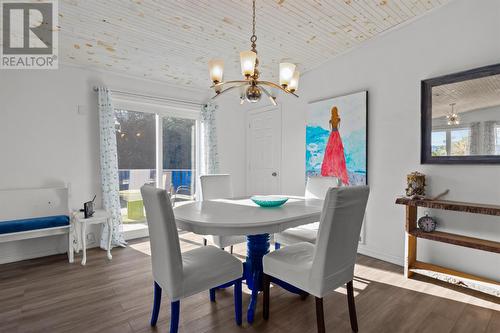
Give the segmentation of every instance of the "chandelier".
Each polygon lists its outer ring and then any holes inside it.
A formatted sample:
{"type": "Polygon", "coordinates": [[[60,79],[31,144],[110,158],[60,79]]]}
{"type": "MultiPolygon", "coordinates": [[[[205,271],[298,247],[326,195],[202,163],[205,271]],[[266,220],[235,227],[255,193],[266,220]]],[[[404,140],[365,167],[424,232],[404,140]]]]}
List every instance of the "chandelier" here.
{"type": "Polygon", "coordinates": [[[458,114],[454,111],[454,107],[456,104],[457,103],[452,103],[450,104],[451,108],[451,112],[446,115],[447,123],[449,125],[458,125],[460,124],[460,120],[458,114]]]}
{"type": "Polygon", "coordinates": [[[256,43],[257,39],[255,26],[256,26],[256,14],[255,0],[253,0],[253,33],[250,39],[251,43],[251,50],[240,52],[241,70],[244,80],[223,81],[223,70],[224,64],[222,59],[213,59],[208,62],[210,78],[213,83],[212,87],[215,91],[215,95],[212,100],[225,92],[240,88],[240,105],[247,101],[251,103],[255,103],[259,101],[263,94],[267,96],[273,105],[277,106],[276,97],[269,92],[268,88],[275,88],[288,94],[298,97],[295,93],[298,87],[299,77],[299,71],[296,70],[296,65],[288,62],[283,62],[279,64],[279,85],[272,82],[259,80],[260,72],[258,68],[259,62],[257,56],[256,43]]]}

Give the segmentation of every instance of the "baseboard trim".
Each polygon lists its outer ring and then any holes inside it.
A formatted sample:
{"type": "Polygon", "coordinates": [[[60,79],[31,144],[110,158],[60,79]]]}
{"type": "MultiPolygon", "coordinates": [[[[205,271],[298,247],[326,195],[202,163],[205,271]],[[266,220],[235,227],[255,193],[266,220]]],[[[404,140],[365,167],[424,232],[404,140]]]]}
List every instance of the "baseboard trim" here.
{"type": "MultiPolygon", "coordinates": [[[[63,235],[61,240],[61,235],[52,236],[43,238],[38,238],[1,243],[4,248],[2,249],[0,257],[0,265],[50,256],[63,254],[67,255],[67,245],[68,243],[67,236],[63,235]],[[29,243],[35,240],[41,240],[44,239],[43,244],[37,243],[39,244],[32,245],[29,243]],[[52,244],[48,246],[47,244],[52,244]]],[[[99,246],[95,241],[92,241],[87,243],[87,250],[99,246]]],[[[75,262],[78,261],[77,257],[82,254],[82,250],[78,253],[75,252],[75,262]]]]}
{"type": "MultiPolygon", "coordinates": [[[[62,254],[66,253],[66,250],[51,249],[43,252],[38,251],[30,253],[24,253],[21,255],[6,256],[4,255],[0,256],[0,264],[5,264],[19,261],[33,259],[53,255],[62,254]]],[[[360,244],[358,248],[358,253],[381,260],[395,264],[399,266],[404,266],[404,258],[385,253],[381,251],[369,248],[365,245],[360,244]]],[[[136,230],[130,230],[125,232],[125,238],[129,240],[137,238],[149,237],[148,228],[136,230]]],[[[96,243],[92,242],[91,244],[88,244],[87,249],[97,247],[96,243]]],[[[79,255],[75,253],[76,256],[79,255]]]]}
{"type": "Polygon", "coordinates": [[[124,231],[124,239],[126,240],[130,240],[140,238],[149,237],[149,232],[148,228],[142,228],[144,229],[130,230],[124,231]]]}
{"type": "Polygon", "coordinates": [[[23,253],[22,255],[10,256],[6,256],[2,255],[0,258],[0,264],[5,264],[10,263],[27,260],[39,258],[54,255],[63,254],[67,253],[66,251],[62,251],[62,252],[56,249],[52,249],[45,251],[41,252],[39,251],[31,253],[23,253]]]}
{"type": "Polygon", "coordinates": [[[399,266],[404,266],[404,261],[403,257],[396,256],[382,252],[368,248],[368,247],[359,245],[358,249],[358,253],[381,260],[395,264],[399,266]]]}

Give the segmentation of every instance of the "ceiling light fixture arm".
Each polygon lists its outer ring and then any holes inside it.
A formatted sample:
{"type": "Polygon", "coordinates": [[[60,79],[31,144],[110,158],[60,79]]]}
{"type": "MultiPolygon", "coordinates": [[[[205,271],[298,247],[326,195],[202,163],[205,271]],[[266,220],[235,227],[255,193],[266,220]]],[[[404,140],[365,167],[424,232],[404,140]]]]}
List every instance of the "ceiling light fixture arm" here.
{"type": "Polygon", "coordinates": [[[259,88],[261,88],[263,92],[267,95],[269,99],[274,106],[277,106],[276,99],[276,97],[272,96],[267,89],[262,86],[259,88]]]}
{"type": "Polygon", "coordinates": [[[266,81],[257,81],[257,85],[265,85],[270,86],[274,88],[280,89],[280,90],[292,95],[298,98],[299,96],[296,94],[286,89],[285,89],[279,85],[272,82],[266,81]]]}
{"type": "Polygon", "coordinates": [[[250,80],[231,80],[233,81],[220,82],[212,85],[210,88],[216,88],[224,85],[235,84],[244,83],[249,84],[250,82],[250,80]]]}
{"type": "Polygon", "coordinates": [[[211,100],[214,100],[215,98],[228,91],[230,91],[234,89],[248,84],[248,82],[243,81],[246,83],[242,83],[237,85],[232,86],[221,91],[212,97],[211,100]]]}

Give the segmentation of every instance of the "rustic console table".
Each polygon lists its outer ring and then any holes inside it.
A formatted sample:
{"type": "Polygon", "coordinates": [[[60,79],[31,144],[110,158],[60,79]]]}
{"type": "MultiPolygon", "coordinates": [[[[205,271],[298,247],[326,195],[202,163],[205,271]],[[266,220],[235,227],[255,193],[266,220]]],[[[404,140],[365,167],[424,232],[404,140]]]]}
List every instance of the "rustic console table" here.
{"type": "Polygon", "coordinates": [[[401,197],[396,200],[396,204],[406,205],[406,213],[405,262],[404,273],[407,278],[411,277],[414,273],[425,275],[444,281],[467,287],[498,296],[500,296],[500,282],[435,265],[423,262],[417,260],[417,239],[420,238],[457,245],[490,252],[500,253],[500,242],[470,237],[462,235],[438,231],[434,231],[429,233],[424,232],[417,228],[417,207],[421,207],[495,216],[500,216],[500,206],[450,201],[443,200],[413,199],[401,197]]]}

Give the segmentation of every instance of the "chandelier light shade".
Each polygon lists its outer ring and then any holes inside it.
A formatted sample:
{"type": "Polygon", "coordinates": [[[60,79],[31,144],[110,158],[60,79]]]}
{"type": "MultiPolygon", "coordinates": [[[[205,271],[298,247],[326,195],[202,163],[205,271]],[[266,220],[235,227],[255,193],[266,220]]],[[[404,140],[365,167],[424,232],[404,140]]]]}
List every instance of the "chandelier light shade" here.
{"type": "Polygon", "coordinates": [[[289,91],[294,92],[298,89],[299,80],[299,76],[300,74],[298,70],[295,70],[291,80],[288,86],[289,91]]]}
{"type": "Polygon", "coordinates": [[[295,64],[291,63],[280,63],[279,68],[279,77],[280,85],[285,89],[287,88],[290,83],[294,74],[295,68],[295,64]]]}
{"type": "Polygon", "coordinates": [[[299,73],[296,69],[296,65],[292,63],[286,62],[280,64],[279,73],[279,84],[267,81],[259,80],[260,72],[258,68],[259,62],[256,46],[256,12],[255,0],[253,0],[253,20],[251,42],[251,50],[240,52],[241,71],[244,79],[242,80],[223,81],[223,61],[217,59],[209,61],[209,70],[210,78],[213,84],[210,88],[214,88],[216,95],[211,99],[214,99],[221,94],[234,89],[239,90],[240,104],[242,104],[246,101],[252,103],[259,102],[262,96],[266,96],[273,105],[277,105],[276,98],[270,91],[275,89],[294,96],[299,97],[295,93],[298,87],[299,73]]]}
{"type": "Polygon", "coordinates": [[[215,83],[219,83],[223,81],[223,70],[224,64],[223,60],[217,59],[212,59],[214,60],[210,60],[208,64],[209,68],[209,72],[211,81],[215,83]]]}
{"type": "Polygon", "coordinates": [[[254,75],[255,66],[257,57],[256,53],[252,51],[242,51],[244,52],[240,52],[240,56],[241,66],[242,75],[248,78],[254,75]]]}

